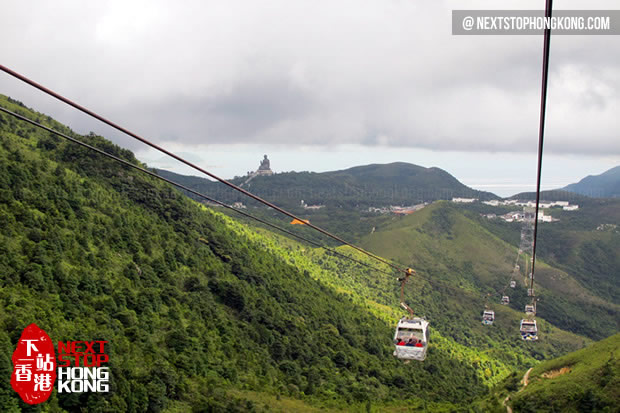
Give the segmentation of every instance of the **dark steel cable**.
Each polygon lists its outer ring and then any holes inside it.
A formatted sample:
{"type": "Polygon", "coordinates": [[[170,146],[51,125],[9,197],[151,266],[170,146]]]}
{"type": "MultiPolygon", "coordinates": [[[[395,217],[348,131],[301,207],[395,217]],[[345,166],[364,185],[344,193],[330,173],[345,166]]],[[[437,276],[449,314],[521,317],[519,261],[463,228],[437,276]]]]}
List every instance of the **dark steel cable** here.
{"type": "MultiPolygon", "coordinates": [[[[224,184],[265,205],[272,208],[281,213],[299,221],[304,221],[295,215],[228,181],[215,175],[196,165],[146,139],[111,121],[84,107],[30,79],[0,64],[0,69],[10,75],[32,86],[90,116],[147,145],[224,184]]],[[[306,223],[307,226],[341,243],[349,246],[370,257],[382,262],[400,272],[405,272],[405,270],[396,265],[357,246],[348,242],[341,238],[311,223],[306,223]]]]}
{"type": "MultiPolygon", "coordinates": [[[[532,303],[535,303],[534,284],[537,239],[538,221],[538,217],[540,198],[541,177],[545,121],[548,80],[549,56],[551,33],[550,27],[544,28],[544,43],[542,69],[541,99],[540,108],[539,136],[538,151],[537,179],[536,200],[534,234],[532,253],[531,274],[530,286],[532,295],[532,303]]],[[[546,0],[545,17],[550,20],[552,14],[552,0],[546,0]]]]}
{"type": "Polygon", "coordinates": [[[239,214],[249,218],[301,240],[323,249],[340,257],[345,258],[367,267],[374,271],[381,272],[388,275],[392,275],[391,273],[374,267],[367,263],[341,253],[331,248],[322,245],[314,241],[301,236],[262,219],[221,202],[173,181],[141,167],[86,143],[55,130],[32,120],[26,117],[8,110],[0,106],[1,111],[65,139],[103,155],[116,161],[130,167],[182,189],[211,202],[218,204],[239,214]]]}

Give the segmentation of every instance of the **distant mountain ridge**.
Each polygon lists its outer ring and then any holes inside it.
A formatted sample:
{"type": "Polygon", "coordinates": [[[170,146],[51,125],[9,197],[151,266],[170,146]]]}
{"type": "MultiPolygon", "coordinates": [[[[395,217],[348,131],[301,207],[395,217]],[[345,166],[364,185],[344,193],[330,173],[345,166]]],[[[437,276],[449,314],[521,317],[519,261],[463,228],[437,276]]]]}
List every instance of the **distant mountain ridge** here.
{"type": "MultiPolygon", "coordinates": [[[[496,195],[489,192],[479,191],[468,187],[444,170],[434,167],[428,168],[403,162],[358,166],[343,170],[318,173],[312,172],[286,172],[267,177],[257,176],[244,186],[252,192],[286,206],[299,205],[302,199],[308,205],[316,204],[340,206],[370,206],[407,205],[457,197],[473,197],[483,199],[499,199],[496,195]]],[[[157,173],[167,178],[180,182],[195,190],[203,190],[229,202],[238,201],[247,202],[247,197],[243,197],[220,184],[194,176],[185,176],[158,169],[157,173]]],[[[246,177],[238,177],[230,181],[238,185],[244,184],[246,177]]]]}
{"type": "Polygon", "coordinates": [[[620,197],[620,166],[616,166],[599,175],[590,175],[580,180],[579,182],[568,185],[561,190],[563,190],[591,197],[595,197],[616,198],[620,197]]]}

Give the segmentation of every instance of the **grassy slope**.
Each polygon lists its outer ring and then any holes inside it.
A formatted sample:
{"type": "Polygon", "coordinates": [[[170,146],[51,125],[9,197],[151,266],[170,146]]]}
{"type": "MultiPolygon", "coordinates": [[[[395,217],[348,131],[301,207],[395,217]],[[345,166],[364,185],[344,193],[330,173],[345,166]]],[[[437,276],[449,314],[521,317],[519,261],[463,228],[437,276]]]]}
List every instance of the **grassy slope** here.
{"type": "MultiPolygon", "coordinates": [[[[413,280],[407,291],[409,302],[417,304],[413,308],[420,308],[420,313],[430,318],[433,323],[433,336],[438,339],[432,344],[449,352],[449,349],[464,353],[464,357],[472,364],[491,362],[490,371],[479,371],[482,380],[488,383],[494,382],[503,377],[512,369],[527,365],[533,365],[534,358],[548,357],[577,348],[590,341],[555,328],[541,319],[541,330],[547,334],[546,344],[529,345],[523,346],[517,338],[515,332],[521,315],[513,310],[500,305],[494,306],[499,318],[493,327],[484,327],[479,323],[481,301],[479,295],[465,292],[444,282],[430,284],[424,280],[413,280]]],[[[402,311],[395,306],[399,299],[397,294],[398,286],[395,278],[378,273],[369,272],[367,268],[354,264],[336,257],[326,257],[327,253],[321,250],[307,249],[289,240],[288,243],[281,241],[271,246],[288,245],[286,249],[278,249],[278,253],[306,269],[318,264],[326,270],[312,269],[311,273],[329,285],[341,291],[351,294],[354,300],[378,316],[393,322],[402,315],[402,311]]],[[[364,256],[355,255],[357,259],[365,260],[364,256]]],[[[340,248],[344,252],[349,248],[340,248]]]]}
{"type": "Polygon", "coordinates": [[[617,334],[578,351],[553,360],[547,361],[535,367],[530,374],[528,387],[511,398],[515,411],[585,411],[602,410],[606,408],[617,409],[620,398],[620,334],[617,334]]]}
{"type": "MultiPolygon", "coordinates": [[[[394,292],[399,289],[395,278],[381,273],[373,273],[363,266],[330,254],[324,250],[308,249],[289,239],[268,234],[256,234],[232,220],[226,223],[234,231],[245,236],[270,250],[275,254],[285,258],[287,262],[302,269],[313,277],[348,297],[366,311],[394,326],[403,313],[398,306],[398,298],[394,292]]],[[[512,368],[532,364],[535,360],[524,353],[508,362],[502,361],[495,356],[456,342],[438,332],[433,331],[433,339],[429,350],[431,355],[436,353],[436,359],[451,358],[458,359],[468,365],[476,366],[476,372],[481,383],[491,385],[504,378],[512,368]]],[[[347,248],[340,248],[343,253],[354,255],[356,259],[375,264],[359,253],[354,253],[347,248]]],[[[378,339],[387,344],[391,343],[391,335],[378,339]]],[[[433,364],[433,356],[429,356],[427,364],[433,364]]]]}
{"type": "Polygon", "coordinates": [[[508,403],[515,412],[618,412],[618,400],[620,400],[620,333],[603,340],[592,344],[585,348],[558,358],[541,363],[531,370],[526,388],[520,380],[526,371],[513,374],[494,389],[491,395],[473,404],[476,411],[495,412],[502,412],[506,411],[501,402],[509,396],[508,403]]]}
{"type": "MultiPolygon", "coordinates": [[[[484,303],[482,297],[491,292],[496,303],[499,299],[499,293],[506,288],[516,256],[516,248],[501,240],[464,215],[447,203],[437,203],[405,218],[395,218],[393,223],[377,230],[363,239],[363,244],[371,250],[417,268],[421,275],[436,283],[441,280],[460,287],[463,292],[469,292],[471,297],[479,296],[480,308],[484,303]]],[[[580,286],[574,279],[564,272],[548,266],[539,260],[537,290],[540,297],[539,316],[553,320],[556,325],[565,325],[574,331],[594,337],[604,337],[617,331],[616,317],[618,306],[603,300],[580,286]],[[595,312],[596,325],[585,323],[595,312]]],[[[527,300],[526,288],[523,282],[519,282],[514,290],[507,289],[512,298],[510,307],[520,312],[527,300]]]]}
{"type": "MultiPolygon", "coordinates": [[[[580,209],[576,211],[565,211],[555,208],[545,212],[561,220],[550,224],[544,224],[539,227],[538,256],[550,265],[571,275],[585,289],[607,301],[620,305],[620,284],[618,280],[620,265],[620,229],[617,224],[620,220],[620,200],[606,199],[586,199],[584,204],[579,200],[580,209]]],[[[480,218],[477,214],[479,210],[470,206],[461,208],[469,217],[506,241],[514,245],[518,242],[519,225],[515,223],[506,223],[500,220],[489,220],[480,218]]],[[[485,212],[497,212],[492,207],[485,212]]]]}

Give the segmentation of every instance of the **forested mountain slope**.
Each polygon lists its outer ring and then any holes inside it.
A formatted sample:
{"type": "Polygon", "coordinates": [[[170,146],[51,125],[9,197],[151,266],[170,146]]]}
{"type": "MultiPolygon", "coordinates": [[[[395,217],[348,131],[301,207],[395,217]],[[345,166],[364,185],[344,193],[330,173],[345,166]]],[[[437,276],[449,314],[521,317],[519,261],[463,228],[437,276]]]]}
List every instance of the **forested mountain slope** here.
{"type": "MultiPolygon", "coordinates": [[[[393,322],[399,316],[396,277],[378,276],[360,266],[259,229],[251,228],[194,202],[169,186],[4,115],[0,115],[0,407],[1,411],[17,411],[25,406],[10,387],[11,355],[23,328],[34,321],[55,340],[109,340],[112,386],[111,393],[53,394],[46,406],[72,411],[202,411],[206,410],[257,411],[294,406],[295,410],[325,407],[357,411],[369,405],[383,409],[415,408],[436,411],[466,405],[514,370],[535,364],[535,360],[583,346],[588,340],[542,323],[549,340],[525,347],[515,339],[514,323],[520,316],[508,308],[497,310],[504,318],[490,330],[479,325],[479,299],[464,286],[454,285],[439,277],[439,284],[413,282],[406,295],[416,310],[420,307],[433,323],[427,362],[404,364],[392,357],[393,322]]],[[[1,105],[70,134],[70,129],[7,98],[0,98],[1,105]]],[[[94,135],[79,138],[137,164],[132,153],[94,135]]]]}
{"type": "MultiPolygon", "coordinates": [[[[411,205],[423,202],[456,197],[475,197],[483,199],[493,199],[498,198],[494,194],[469,188],[447,172],[439,168],[427,168],[403,162],[397,162],[388,164],[374,164],[355,167],[343,170],[318,173],[312,172],[290,172],[280,173],[270,176],[257,176],[248,181],[248,177],[235,178],[231,181],[259,195],[274,200],[280,205],[296,208],[303,199],[308,205],[317,204],[342,207],[351,209],[359,207],[376,207],[394,205],[411,205]]],[[[220,184],[199,177],[179,175],[165,170],[157,170],[158,174],[183,183],[190,188],[210,193],[218,198],[229,202],[240,201],[248,203],[247,199],[220,184]]]]}
{"type": "MultiPolygon", "coordinates": [[[[3,115],[0,119],[1,140],[0,159],[0,225],[1,326],[2,411],[17,409],[22,403],[8,385],[11,368],[10,356],[24,327],[34,321],[56,339],[109,340],[113,385],[110,394],[53,395],[49,403],[70,410],[88,406],[88,410],[155,411],[170,407],[201,410],[247,408],[246,403],[227,396],[227,389],[254,390],[297,397],[303,396],[337,404],[362,403],[369,398],[386,401],[427,395],[428,400],[457,402],[485,389],[481,382],[468,391],[454,392],[454,385],[442,384],[419,366],[415,380],[404,365],[391,357],[389,345],[392,328],[338,294],[226,226],[224,217],[209,212],[172,189],[152,179],[3,115]],[[433,393],[419,392],[433,388],[433,393]]],[[[446,377],[456,382],[473,382],[477,371],[457,360],[446,360],[446,377]]],[[[136,162],[132,154],[94,135],[82,139],[118,156],[136,162]]],[[[45,122],[51,121],[5,100],[2,104],[45,122]]]]}

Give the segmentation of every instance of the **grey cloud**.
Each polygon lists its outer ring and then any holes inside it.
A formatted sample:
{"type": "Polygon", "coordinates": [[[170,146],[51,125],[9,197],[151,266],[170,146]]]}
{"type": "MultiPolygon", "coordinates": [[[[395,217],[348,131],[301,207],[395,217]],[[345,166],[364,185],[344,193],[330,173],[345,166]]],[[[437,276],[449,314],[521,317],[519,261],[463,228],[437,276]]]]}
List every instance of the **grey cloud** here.
{"type": "MultiPolygon", "coordinates": [[[[275,143],[293,145],[322,145],[356,143],[371,146],[402,146],[457,151],[501,151],[530,152],[536,144],[542,48],[542,39],[534,36],[451,36],[451,9],[469,7],[460,2],[345,1],[324,3],[281,1],[266,7],[254,2],[193,1],[180,7],[164,1],[148,2],[148,8],[112,1],[85,8],[80,1],[63,1],[52,7],[43,2],[5,4],[0,34],[6,40],[0,46],[3,63],[156,141],[195,145],[211,143],[275,143]],[[39,15],[30,15],[30,10],[46,10],[39,15]],[[47,19],[52,18],[59,23],[51,26],[47,19]]],[[[620,154],[617,115],[620,111],[620,75],[619,36],[557,36],[552,38],[550,90],[549,94],[548,149],[562,153],[620,154]]],[[[94,130],[133,150],[142,146],[19,85],[1,74],[0,90],[85,132],[94,130]]],[[[539,8],[539,1],[501,2],[503,8],[539,8]]],[[[471,8],[498,8],[497,1],[472,1],[471,8]]],[[[614,1],[589,2],[589,8],[618,8],[614,1]]],[[[580,3],[566,1],[555,7],[578,8],[580,3]]]]}

